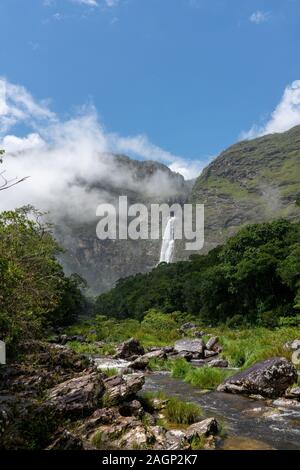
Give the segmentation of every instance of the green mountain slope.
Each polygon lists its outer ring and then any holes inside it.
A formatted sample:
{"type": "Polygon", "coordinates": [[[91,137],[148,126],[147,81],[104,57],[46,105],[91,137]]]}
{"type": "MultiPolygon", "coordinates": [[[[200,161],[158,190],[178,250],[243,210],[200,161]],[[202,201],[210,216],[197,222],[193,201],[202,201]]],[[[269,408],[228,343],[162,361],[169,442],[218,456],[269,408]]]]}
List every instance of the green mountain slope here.
{"type": "MultiPolygon", "coordinates": [[[[300,125],[284,133],[268,135],[251,141],[244,141],[234,145],[220,154],[203,172],[197,179],[193,188],[189,202],[205,204],[205,244],[203,252],[207,252],[212,248],[222,243],[229,237],[236,233],[238,229],[246,224],[269,221],[283,217],[292,220],[298,220],[300,216],[300,210],[296,202],[300,194],[300,125]]],[[[177,260],[185,258],[190,254],[183,250],[183,245],[178,243],[176,256],[177,260]]]]}

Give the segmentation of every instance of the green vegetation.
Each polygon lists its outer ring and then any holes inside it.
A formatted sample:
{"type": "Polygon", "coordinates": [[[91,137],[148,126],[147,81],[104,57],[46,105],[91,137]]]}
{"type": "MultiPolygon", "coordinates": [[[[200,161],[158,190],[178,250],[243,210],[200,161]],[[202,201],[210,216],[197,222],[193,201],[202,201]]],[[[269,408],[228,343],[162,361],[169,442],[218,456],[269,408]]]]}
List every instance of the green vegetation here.
{"type": "Polygon", "coordinates": [[[173,363],[170,367],[172,377],[180,379],[196,387],[203,389],[214,389],[228,377],[232,373],[226,370],[206,367],[197,368],[193,366],[184,359],[176,359],[173,363]]]}
{"type": "MultiPolygon", "coordinates": [[[[128,317],[142,320],[146,312],[153,308],[169,315],[175,311],[185,312],[197,318],[201,323],[220,324],[227,322],[231,326],[232,320],[240,326],[257,325],[269,327],[275,327],[285,318],[299,315],[300,302],[300,223],[293,223],[283,220],[268,223],[252,225],[242,228],[238,234],[228,240],[226,244],[213,250],[206,255],[192,255],[190,261],[167,264],[162,264],[148,274],[133,276],[119,281],[116,287],[109,292],[99,296],[96,302],[96,313],[123,319],[128,317]]],[[[165,335],[173,325],[162,318],[161,336],[165,335]]]]}
{"type": "Polygon", "coordinates": [[[7,342],[9,349],[16,348],[18,341],[22,339],[29,340],[40,336],[51,325],[65,325],[76,320],[85,307],[84,297],[80,289],[81,285],[78,276],[66,277],[56,257],[60,249],[51,234],[51,227],[42,222],[43,215],[31,207],[26,207],[13,211],[0,213],[0,323],[1,339],[7,342]]]}
{"type": "Polygon", "coordinates": [[[165,418],[171,423],[189,425],[194,423],[200,420],[202,416],[202,411],[200,407],[192,403],[182,402],[178,398],[174,397],[168,400],[166,407],[164,411],[165,418]]]}

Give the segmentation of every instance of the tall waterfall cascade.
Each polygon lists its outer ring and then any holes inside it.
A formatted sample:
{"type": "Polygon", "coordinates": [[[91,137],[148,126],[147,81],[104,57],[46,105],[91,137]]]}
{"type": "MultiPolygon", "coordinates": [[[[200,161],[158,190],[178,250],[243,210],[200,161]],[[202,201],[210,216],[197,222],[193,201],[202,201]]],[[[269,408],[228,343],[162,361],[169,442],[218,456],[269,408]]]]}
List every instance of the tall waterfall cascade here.
{"type": "Polygon", "coordinates": [[[159,262],[161,263],[162,262],[171,263],[172,261],[174,251],[175,241],[174,234],[175,236],[175,217],[173,216],[171,217],[170,217],[167,223],[163,236],[159,262]]]}

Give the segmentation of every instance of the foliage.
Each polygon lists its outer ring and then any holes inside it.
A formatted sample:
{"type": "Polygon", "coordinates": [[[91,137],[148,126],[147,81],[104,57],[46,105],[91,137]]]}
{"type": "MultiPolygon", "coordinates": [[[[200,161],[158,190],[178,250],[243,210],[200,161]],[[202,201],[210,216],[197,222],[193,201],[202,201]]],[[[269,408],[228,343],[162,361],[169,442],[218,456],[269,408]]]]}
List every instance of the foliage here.
{"type": "Polygon", "coordinates": [[[61,250],[52,236],[50,226],[42,222],[43,214],[29,206],[12,211],[0,213],[0,324],[1,338],[7,342],[10,347],[21,339],[29,339],[40,335],[47,324],[64,324],[75,320],[82,307],[83,297],[78,284],[74,277],[66,278],[56,256],[61,250]]]}
{"type": "Polygon", "coordinates": [[[180,401],[178,398],[174,397],[168,400],[164,413],[166,419],[171,423],[180,424],[184,424],[188,425],[196,422],[200,419],[202,415],[202,411],[200,407],[195,404],[180,401]]]}
{"type": "Polygon", "coordinates": [[[185,381],[196,387],[203,389],[214,389],[218,387],[226,378],[233,373],[224,369],[219,369],[215,368],[203,367],[199,368],[191,367],[184,378],[185,381]]]}
{"type": "MultiPolygon", "coordinates": [[[[283,219],[268,223],[250,225],[241,229],[239,233],[228,240],[224,246],[215,248],[206,255],[192,255],[189,261],[160,265],[149,273],[134,276],[120,280],[115,288],[97,298],[95,310],[99,314],[123,319],[128,317],[141,320],[152,311],[159,311],[166,315],[179,311],[195,317],[202,323],[218,325],[226,322],[233,327],[250,324],[275,327],[280,317],[296,316],[300,308],[300,223],[292,223],[283,219]]],[[[169,318],[164,321],[161,315],[162,331],[168,327],[169,318]]],[[[153,323],[150,315],[145,324],[153,323]]]]}

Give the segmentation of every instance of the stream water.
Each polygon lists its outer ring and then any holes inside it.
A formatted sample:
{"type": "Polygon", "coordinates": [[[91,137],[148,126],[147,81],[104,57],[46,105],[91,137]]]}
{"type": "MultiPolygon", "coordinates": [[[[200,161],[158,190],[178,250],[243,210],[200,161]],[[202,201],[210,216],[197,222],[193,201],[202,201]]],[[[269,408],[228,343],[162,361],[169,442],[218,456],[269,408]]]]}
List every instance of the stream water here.
{"type": "Polygon", "coordinates": [[[200,406],[207,417],[212,416],[216,417],[219,422],[223,423],[228,437],[224,440],[223,449],[288,449],[292,450],[300,449],[300,410],[294,410],[286,408],[275,408],[268,405],[266,401],[250,399],[239,395],[226,394],[213,391],[204,393],[200,390],[180,380],[174,379],[167,373],[154,373],[146,376],[144,391],[164,392],[168,396],[175,396],[184,401],[194,402],[200,406]]]}

